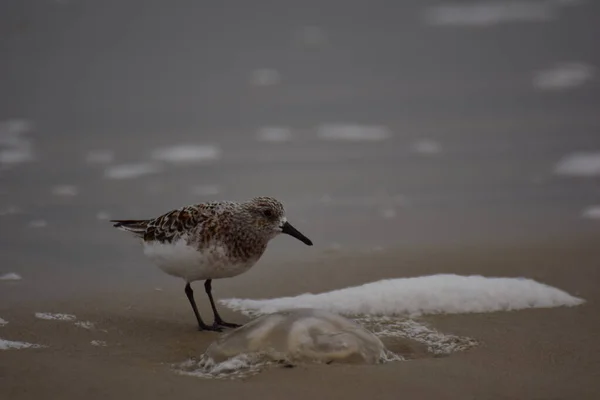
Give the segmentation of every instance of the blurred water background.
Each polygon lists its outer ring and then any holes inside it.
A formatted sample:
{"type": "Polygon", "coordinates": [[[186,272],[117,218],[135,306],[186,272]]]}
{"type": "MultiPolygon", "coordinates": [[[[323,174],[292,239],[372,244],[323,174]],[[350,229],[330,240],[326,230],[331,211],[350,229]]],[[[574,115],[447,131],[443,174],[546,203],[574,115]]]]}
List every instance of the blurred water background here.
{"type": "Polygon", "coordinates": [[[68,281],[71,287],[111,281],[138,281],[162,275],[143,258],[133,239],[111,227],[108,218],[149,218],[188,203],[225,199],[242,200],[257,195],[272,195],[285,201],[290,221],[317,244],[309,251],[296,241],[279,238],[271,244],[267,258],[297,259],[332,250],[362,249],[380,251],[396,247],[483,246],[600,233],[600,144],[600,93],[599,74],[600,3],[591,1],[310,1],[243,1],[207,2],[144,0],[4,0],[0,5],[0,275],[13,272],[27,280],[36,280],[42,293],[58,281],[68,281]]]}

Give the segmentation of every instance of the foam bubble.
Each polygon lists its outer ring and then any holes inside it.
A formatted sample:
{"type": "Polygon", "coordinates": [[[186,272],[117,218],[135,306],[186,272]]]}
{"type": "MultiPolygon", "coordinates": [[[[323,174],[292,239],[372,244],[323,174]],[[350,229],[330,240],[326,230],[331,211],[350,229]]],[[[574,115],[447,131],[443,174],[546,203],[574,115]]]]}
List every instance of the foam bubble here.
{"type": "Polygon", "coordinates": [[[161,170],[160,166],[152,163],[145,163],[124,164],[111,166],[105,169],[105,173],[104,174],[105,178],[118,180],[129,179],[133,179],[138,178],[145,175],[154,174],[160,172],[161,170]]]}
{"type": "Polygon", "coordinates": [[[565,155],[557,164],[554,169],[555,173],[561,175],[591,177],[600,175],[600,152],[579,152],[565,155]]]}
{"type": "Polygon", "coordinates": [[[0,317],[0,327],[3,326],[7,325],[8,323],[9,322],[0,317]]]}
{"type": "Polygon", "coordinates": [[[173,365],[175,372],[184,375],[208,379],[240,379],[249,377],[257,374],[266,368],[277,363],[272,361],[264,354],[256,353],[250,354],[241,354],[234,356],[227,360],[217,363],[209,357],[203,356],[198,361],[191,359],[181,363],[173,365]]]}
{"type": "Polygon", "coordinates": [[[0,145],[14,145],[18,144],[20,134],[28,132],[33,130],[33,122],[23,119],[10,119],[5,121],[0,122],[0,145]]]}
{"type": "Polygon", "coordinates": [[[19,274],[12,272],[10,273],[6,273],[2,275],[0,275],[0,280],[3,281],[21,280],[22,278],[19,274]]]}
{"type": "Polygon", "coordinates": [[[355,321],[371,331],[378,337],[397,337],[411,339],[426,345],[429,352],[435,354],[442,354],[446,355],[451,353],[465,351],[479,344],[474,338],[464,337],[442,333],[423,324],[411,319],[399,319],[382,316],[367,316],[355,319],[355,321]]]}
{"type": "Polygon", "coordinates": [[[562,90],[569,89],[580,86],[593,79],[596,70],[591,66],[584,63],[571,62],[558,64],[546,70],[535,73],[533,80],[533,86],[538,89],[543,90],[562,90]]]}
{"type": "Polygon", "coordinates": [[[463,276],[451,274],[440,274],[420,277],[390,279],[318,294],[307,293],[293,297],[257,300],[247,299],[224,299],[219,302],[232,309],[248,315],[271,313],[286,309],[305,308],[319,308],[346,315],[404,315],[472,313],[517,310],[529,308],[544,308],[581,305],[585,300],[570,295],[562,290],[528,279],[506,278],[492,278],[480,276],[463,276]]]}
{"type": "Polygon", "coordinates": [[[292,132],[290,128],[286,127],[264,127],[259,129],[255,138],[259,141],[268,142],[289,142],[292,138],[292,132]]]}
{"type": "Polygon", "coordinates": [[[588,207],[582,211],[582,217],[586,218],[595,219],[600,219],[600,205],[596,205],[588,207]]]}
{"type": "Polygon", "coordinates": [[[0,164],[11,165],[34,161],[34,156],[32,141],[23,135],[31,130],[33,126],[29,121],[15,119],[6,121],[0,122],[0,164]]]}
{"type": "Polygon", "coordinates": [[[99,340],[93,340],[89,343],[93,346],[100,347],[105,347],[107,346],[107,342],[99,340]]]}
{"type": "Polygon", "coordinates": [[[172,163],[194,163],[218,160],[222,153],[219,147],[212,145],[177,145],[158,149],[153,152],[152,157],[157,160],[172,163]]]}
{"type": "Polygon", "coordinates": [[[0,150],[0,164],[16,164],[28,162],[34,160],[33,152],[30,144],[23,144],[17,148],[12,148],[0,150]]]}
{"type": "Polygon", "coordinates": [[[13,341],[2,339],[0,337],[0,350],[20,349],[31,348],[42,348],[47,346],[30,343],[25,342],[13,341]]]}
{"type": "Polygon", "coordinates": [[[95,324],[93,322],[87,321],[78,321],[73,324],[76,326],[87,330],[91,330],[95,328],[95,324]]]}
{"type": "Polygon", "coordinates": [[[317,129],[317,135],[321,140],[338,141],[349,141],[353,142],[376,141],[381,141],[391,138],[391,132],[387,127],[381,126],[371,126],[355,124],[322,124],[317,129]]]}
{"type": "Polygon", "coordinates": [[[75,321],[76,317],[76,316],[71,314],[57,313],[50,313],[36,312],[35,315],[36,318],[46,320],[68,321],[75,321]]]}

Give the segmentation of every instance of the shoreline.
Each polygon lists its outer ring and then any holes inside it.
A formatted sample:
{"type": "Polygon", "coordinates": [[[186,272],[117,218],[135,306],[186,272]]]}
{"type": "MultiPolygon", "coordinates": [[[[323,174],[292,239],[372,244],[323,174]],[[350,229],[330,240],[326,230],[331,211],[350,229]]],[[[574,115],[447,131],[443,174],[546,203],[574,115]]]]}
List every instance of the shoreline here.
{"type": "MultiPolygon", "coordinates": [[[[13,399],[38,398],[49,391],[62,398],[113,398],[181,396],[185,398],[201,394],[256,399],[271,396],[303,400],[306,396],[396,399],[399,392],[425,399],[490,398],[530,398],[591,399],[600,392],[600,386],[593,373],[600,364],[598,337],[600,326],[598,319],[600,296],[596,288],[600,273],[597,267],[600,250],[589,237],[567,242],[508,248],[473,248],[410,253],[399,251],[374,253],[362,256],[338,254],[280,269],[260,268],[255,274],[215,286],[217,298],[252,298],[288,296],[310,291],[315,293],[393,277],[430,275],[435,273],[478,274],[489,276],[523,276],[558,288],[585,299],[586,303],[578,306],[486,313],[426,315],[417,320],[443,333],[475,338],[480,344],[466,351],[435,358],[415,344],[404,345],[405,351],[414,355],[411,360],[372,366],[302,366],[290,369],[272,369],[241,381],[210,380],[178,375],[168,366],[199,355],[218,335],[196,331],[193,316],[183,293],[183,285],[172,282],[160,289],[142,285],[130,291],[115,289],[109,294],[95,292],[71,298],[50,301],[36,300],[0,307],[0,314],[8,323],[0,328],[0,338],[47,345],[38,349],[7,350],[0,353],[0,396],[13,399]],[[94,325],[93,330],[76,326],[74,322],[41,320],[34,316],[34,312],[58,312],[74,314],[78,321],[91,321],[94,325]],[[106,346],[93,346],[92,340],[106,342],[106,346]]],[[[242,323],[247,318],[220,305],[223,318],[242,323]]],[[[199,297],[198,304],[202,315],[210,316],[209,304],[199,297]]]]}
{"type": "MultiPolygon", "coordinates": [[[[298,259],[277,251],[266,253],[256,266],[244,274],[230,279],[218,279],[214,281],[215,291],[226,290],[230,297],[246,297],[259,296],[258,291],[251,289],[263,281],[270,280],[281,284],[281,291],[276,284],[268,289],[278,297],[295,295],[307,292],[315,293],[394,277],[410,277],[443,273],[472,274],[490,276],[485,267],[486,263],[492,263],[494,271],[504,271],[506,277],[519,277],[519,267],[512,266],[521,254],[526,253],[535,260],[537,251],[543,253],[550,249],[558,254],[575,251],[594,252],[600,237],[600,232],[558,237],[533,238],[514,242],[474,243],[458,245],[426,245],[416,246],[399,244],[394,247],[367,249],[343,248],[339,249],[321,248],[298,259]],[[480,264],[459,265],[459,260],[467,253],[480,264]],[[507,259],[506,264],[499,263],[498,259],[507,259]]],[[[12,281],[1,281],[0,304],[10,307],[38,301],[67,301],[77,298],[98,297],[99,301],[112,292],[125,293],[145,292],[153,289],[183,291],[183,281],[165,274],[138,252],[135,246],[121,263],[120,269],[112,269],[105,273],[100,269],[78,271],[76,266],[69,265],[57,270],[52,268],[36,268],[34,274],[30,271],[22,272],[19,268],[5,269],[5,273],[17,272],[23,279],[12,281]]],[[[545,265],[538,265],[541,271],[545,270],[545,265]]],[[[196,281],[193,286],[202,284],[196,281]]]]}

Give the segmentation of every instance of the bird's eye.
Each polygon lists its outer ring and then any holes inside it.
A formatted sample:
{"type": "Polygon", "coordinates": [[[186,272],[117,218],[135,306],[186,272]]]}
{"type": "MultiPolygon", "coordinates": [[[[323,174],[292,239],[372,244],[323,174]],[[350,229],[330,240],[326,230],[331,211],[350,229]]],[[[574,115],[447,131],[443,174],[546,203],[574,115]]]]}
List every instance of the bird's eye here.
{"type": "Polygon", "coordinates": [[[263,211],[264,216],[269,218],[273,216],[273,211],[269,209],[267,209],[263,211]]]}

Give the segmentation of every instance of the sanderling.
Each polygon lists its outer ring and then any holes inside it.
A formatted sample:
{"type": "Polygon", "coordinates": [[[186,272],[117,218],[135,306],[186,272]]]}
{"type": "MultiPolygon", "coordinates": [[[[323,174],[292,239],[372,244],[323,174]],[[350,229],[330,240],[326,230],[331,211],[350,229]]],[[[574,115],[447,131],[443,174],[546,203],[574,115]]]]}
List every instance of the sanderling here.
{"type": "Polygon", "coordinates": [[[111,220],[117,228],[130,232],[143,239],[144,254],[167,274],[182,278],[186,281],[185,293],[194,311],[200,330],[222,331],[222,327],[238,327],[241,325],[224,322],[217,311],[213,298],[211,283],[213,279],[229,278],[246,272],[258,261],[266,249],[268,242],[282,232],[292,236],[312,247],[312,241],[297,230],[287,221],[283,205],[276,199],[269,197],[257,197],[245,202],[210,202],[192,205],[173,210],[154,219],[142,220],[111,220]],[[215,321],[212,326],[204,323],[197,309],[190,283],[198,280],[205,280],[204,287],[210,301],[215,321]]]}

